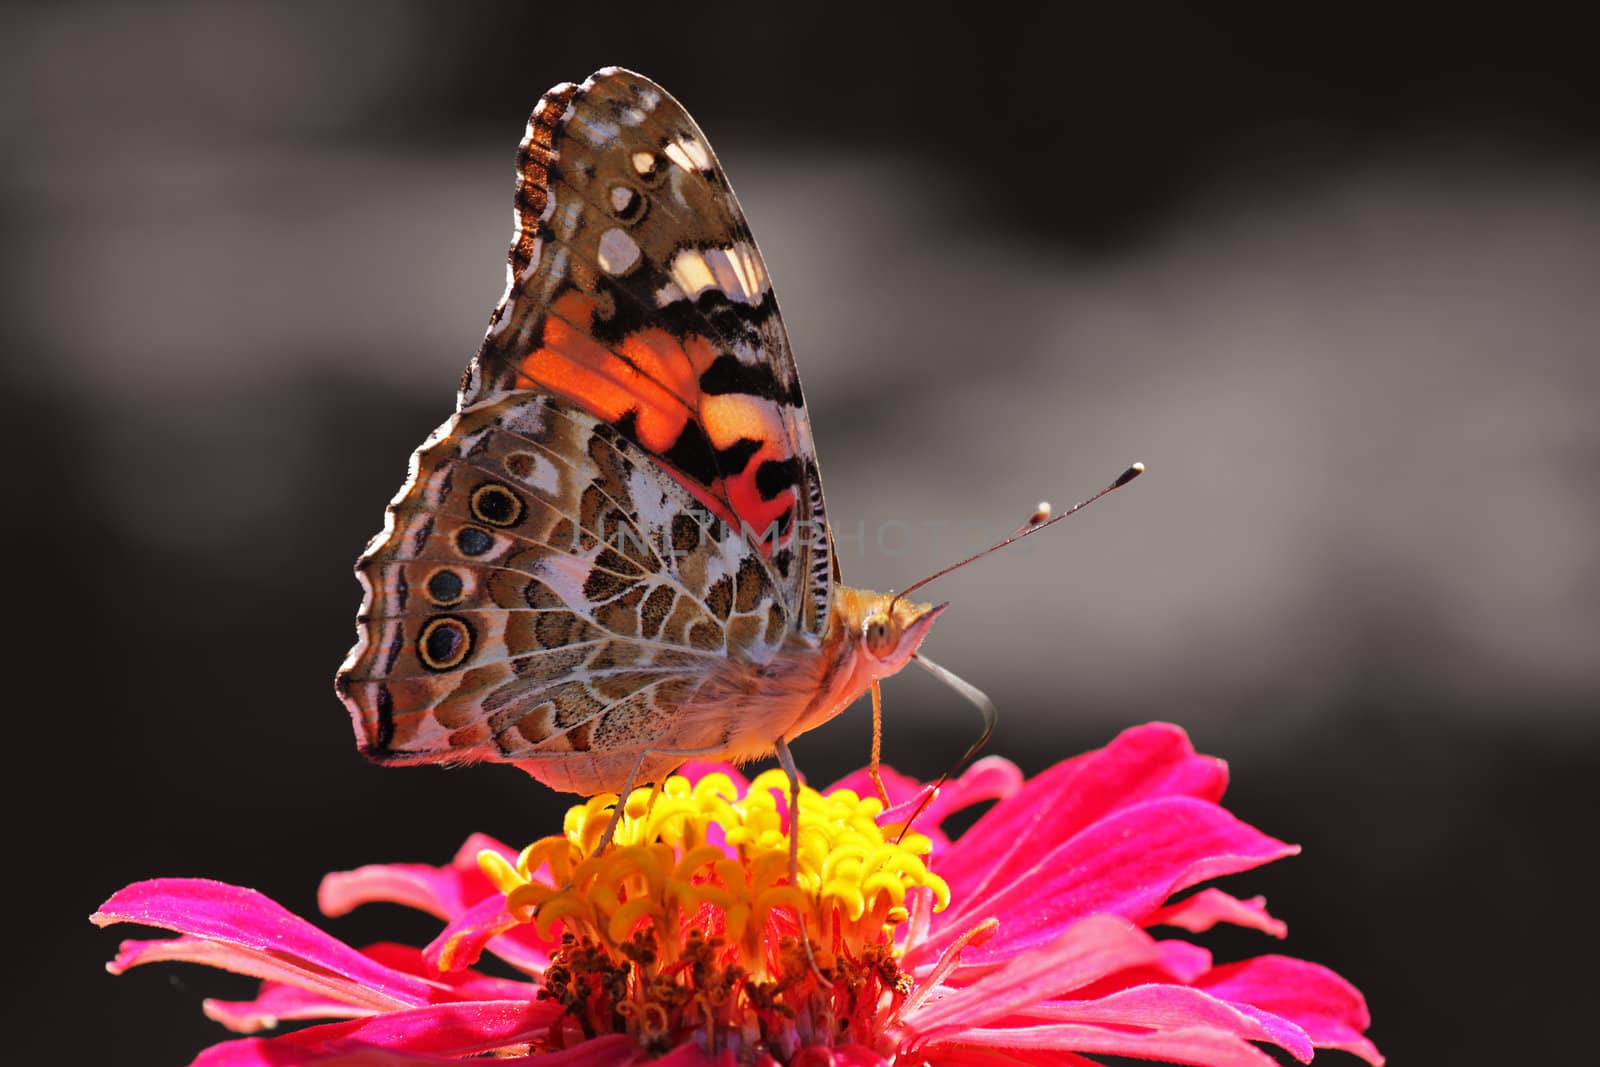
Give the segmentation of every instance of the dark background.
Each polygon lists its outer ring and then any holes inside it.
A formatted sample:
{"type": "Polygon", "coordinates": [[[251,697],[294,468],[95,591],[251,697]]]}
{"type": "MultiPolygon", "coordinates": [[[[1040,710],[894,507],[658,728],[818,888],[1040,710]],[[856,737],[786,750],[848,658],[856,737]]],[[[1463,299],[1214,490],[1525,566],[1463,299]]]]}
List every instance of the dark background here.
{"type": "MultiPolygon", "coordinates": [[[[1141,720],[1172,719],[1234,767],[1233,810],[1306,853],[1227,885],[1265,894],[1292,930],[1284,950],[1332,965],[1369,995],[1376,1039],[1395,1063],[1567,1062],[1571,1021],[1594,1007],[1587,872],[1600,753],[1600,428],[1596,422],[1600,179],[1592,53],[1586,34],[1529,12],[1207,14],[1143,4],[1111,12],[989,4],[764,8],[596,4],[30,4],[5,9],[0,186],[10,655],[10,980],[25,991],[6,1059],[177,1064],[225,1033],[199,1016],[200,996],[249,988],[195,968],[153,967],[113,980],[100,969],[127,930],[95,931],[83,918],[117,886],[148,875],[209,875],[256,887],[308,916],[320,873],[374,861],[443,861],[472,829],[520,844],[551,829],[566,802],[507,768],[390,770],[363,764],[330,687],[360,595],[349,564],[377,528],[412,448],[443,418],[503,283],[515,145],[541,92],[612,62],[647,72],[685,102],[717,147],[768,257],[804,375],[848,581],[898,587],[1016,525],[1042,495],[1064,506],[1139,457],[1150,475],[1061,528],[940,583],[954,604],[926,649],[996,698],[1004,717],[991,748],[1033,772],[1141,720]]],[[[887,758],[911,773],[937,774],[977,732],[972,711],[919,675],[887,685],[887,758]]],[[[859,707],[795,746],[815,782],[865,762],[868,718],[859,707]]],[[[432,935],[434,925],[384,907],[327,925],[351,941],[432,935]]],[[[1281,947],[1249,934],[1207,941],[1232,957],[1281,947]]]]}

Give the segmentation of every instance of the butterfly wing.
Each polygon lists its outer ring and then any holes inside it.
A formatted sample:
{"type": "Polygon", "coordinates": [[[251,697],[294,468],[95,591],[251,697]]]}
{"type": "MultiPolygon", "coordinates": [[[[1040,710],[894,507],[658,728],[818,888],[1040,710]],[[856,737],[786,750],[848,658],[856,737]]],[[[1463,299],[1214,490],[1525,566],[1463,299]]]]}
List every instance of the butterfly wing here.
{"type": "Polygon", "coordinates": [[[771,660],[791,630],[790,621],[757,552],[648,456],[608,425],[556,398],[521,393],[453,416],[414,454],[413,474],[389,508],[387,524],[357,566],[367,594],[358,621],[359,640],[337,678],[337,689],[353,715],[359,742],[369,757],[387,763],[513,761],[553,787],[587,793],[618,788],[644,749],[713,747],[719,738],[686,734],[676,717],[706,679],[731,662],[758,666],[771,660]]]}
{"type": "MultiPolygon", "coordinates": [[[[553,89],[536,109],[523,144],[508,285],[485,341],[463,380],[457,411],[413,456],[412,472],[356,570],[366,592],[353,649],[336,679],[364,752],[383,763],[513,761],[553,787],[587,793],[617,789],[646,749],[714,748],[729,741],[725,723],[686,713],[708,680],[731,669],[759,671],[789,639],[813,642],[826,630],[834,575],[815,457],[793,361],[762,262],[727,183],[696,126],[666,93],[636,74],[608,69],[582,85],[553,89]]],[[[646,780],[670,765],[644,766],[646,780]]]]}
{"type": "Polygon", "coordinates": [[[572,401],[657,458],[699,501],[758,546],[799,632],[819,636],[827,629],[835,571],[817,460],[797,372],[765,266],[731,188],[706,139],[684,109],[659,86],[632,72],[608,67],[580,86],[562,85],[545,96],[531,118],[519,155],[516,230],[508,262],[508,286],[460,392],[462,409],[508,391],[536,388],[572,401]]]}

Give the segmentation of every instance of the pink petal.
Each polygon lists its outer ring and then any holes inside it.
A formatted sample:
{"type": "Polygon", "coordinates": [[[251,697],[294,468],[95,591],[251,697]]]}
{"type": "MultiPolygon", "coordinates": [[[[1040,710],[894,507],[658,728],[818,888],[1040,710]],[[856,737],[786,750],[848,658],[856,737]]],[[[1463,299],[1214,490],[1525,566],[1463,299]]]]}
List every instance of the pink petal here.
{"type": "Polygon", "coordinates": [[[941,788],[939,797],[930,805],[927,814],[935,825],[940,825],[949,815],[985,800],[1002,800],[1014,795],[1026,786],[1024,776],[1016,765],[1003,757],[989,756],[978,760],[957,778],[941,788]]]}
{"type": "Polygon", "coordinates": [[[231,1001],[209,998],[202,1002],[204,1015],[234,1032],[247,1034],[275,1028],[281,1021],[354,1017],[375,1014],[379,1009],[355,1006],[307,990],[277,982],[265,982],[259,995],[251,1001],[231,1001]]]}
{"type": "MultiPolygon", "coordinates": [[[[438,868],[425,865],[373,865],[325,876],[319,891],[319,906],[330,917],[343,914],[366,902],[391,902],[413,907],[454,923],[462,920],[487,900],[503,900],[497,888],[483,875],[477,861],[478,852],[488,849],[514,865],[517,853],[488,835],[474,834],[463,844],[449,866],[438,868]]],[[[504,925],[492,944],[478,943],[468,963],[475,961],[485,948],[516,968],[533,975],[542,974],[557,943],[541,940],[531,924],[504,925]]]]}
{"type": "MultiPolygon", "coordinates": [[[[890,1061],[872,1050],[860,1045],[848,1044],[835,1046],[809,1045],[800,1050],[791,1061],[791,1067],[890,1067],[890,1061]]],[[[652,1067],[712,1067],[735,1067],[740,1062],[732,1050],[726,1048],[715,1054],[708,1054],[691,1041],[679,1046],[660,1058],[652,1061],[652,1067]]],[[[752,1067],[784,1067],[768,1051],[756,1051],[753,1058],[752,1067]]]]}
{"type": "Polygon", "coordinates": [[[709,1054],[691,1042],[685,1042],[652,1063],[670,1067],[735,1067],[735,1059],[730,1049],[725,1049],[715,1054],[709,1054]]]}
{"type": "Polygon", "coordinates": [[[1186,796],[1209,801],[1218,801],[1226,785],[1226,766],[1221,760],[1196,755],[1181,727],[1155,723],[1128,729],[1104,748],[1064,761],[1031,780],[984,815],[944,857],[939,870],[957,900],[973,900],[992,879],[1006,880],[1031,865],[1031,856],[1067,840],[1100,819],[1140,801],[1163,796],[1186,796]]]}
{"type": "Polygon", "coordinates": [[[504,897],[496,897],[483,901],[455,919],[423,950],[424,956],[438,972],[446,974],[466,968],[477,962],[486,946],[501,935],[522,925],[532,929],[532,924],[522,924],[505,910],[504,897]]]}
{"type": "Polygon", "coordinates": [[[1157,944],[1160,955],[1159,968],[1164,972],[1161,980],[1174,979],[1184,983],[1192,982],[1212,967],[1212,955],[1210,951],[1186,941],[1172,940],[1160,940],[1157,944]]]}
{"type": "MultiPolygon", "coordinates": [[[[880,772],[889,800],[891,808],[912,801],[921,794],[925,786],[918,780],[902,774],[887,765],[880,765],[880,772]]],[[[876,797],[878,793],[867,769],[855,771],[826,788],[823,792],[829,794],[842,789],[849,789],[861,797],[876,797]]]]}
{"type": "MultiPolygon", "coordinates": [[[[941,828],[943,821],[952,814],[982,801],[1004,799],[1022,788],[1024,780],[1020,770],[1009,761],[995,755],[979,760],[958,777],[942,785],[935,796],[919,814],[918,810],[931,787],[882,767],[886,790],[893,805],[877,818],[880,825],[902,824],[916,814],[916,828],[934,842],[933,856],[940,857],[951,845],[941,828]]],[[[876,794],[866,770],[847,777],[835,787],[851,788],[864,797],[876,794]]]]}
{"type": "MultiPolygon", "coordinates": [[[[268,980],[254,1000],[238,1001],[208,999],[202,1003],[208,1017],[237,1032],[250,1033],[272,1028],[280,1021],[322,1018],[348,1018],[372,1014],[374,1009],[360,1008],[295,987],[268,980]]],[[[462,971],[435,979],[432,984],[442,987],[434,1001],[535,999],[540,987],[534,984],[491,976],[472,971],[462,971]]],[[[360,950],[363,955],[395,970],[421,977],[431,977],[432,969],[420,950],[413,946],[388,943],[379,943],[360,950]]]]}
{"type": "Polygon", "coordinates": [[[1301,1062],[1309,1062],[1314,1052],[1306,1031],[1281,1017],[1243,1008],[1195,988],[1159,982],[1126,989],[1092,1000],[1059,1000],[1032,1005],[1019,1013],[1029,1021],[1068,1022],[1118,1028],[1145,1029],[1181,1029],[1199,1027],[1225,1032],[1248,1041],[1267,1041],[1282,1047],[1301,1062]]]}
{"type": "Polygon", "coordinates": [[[925,1062],[931,1067],[1101,1067],[1098,1063],[1064,1049],[1029,1049],[1025,1055],[1014,1055],[1002,1049],[966,1047],[951,1044],[934,1046],[924,1052],[925,1062]]]}
{"type": "Polygon", "coordinates": [[[487,975],[477,971],[461,970],[440,975],[421,949],[410,945],[390,943],[377,943],[361,950],[364,955],[397,970],[430,978],[436,984],[446,986],[457,999],[485,1000],[534,999],[541,988],[539,984],[487,975]]]}
{"type": "Polygon", "coordinates": [[[515,865],[517,852],[488,835],[473,833],[459,849],[449,865],[441,867],[418,864],[370,865],[349,871],[331,873],[324,878],[319,890],[319,908],[330,917],[344,915],[363,903],[388,902],[409,906],[448,921],[485,898],[499,893],[482,873],[477,861],[478,853],[487,849],[515,865]]]}
{"type": "Polygon", "coordinates": [[[1073,1000],[1088,1000],[1101,998],[1126,989],[1147,984],[1191,984],[1211,969],[1212,955],[1206,949],[1188,942],[1173,940],[1162,940],[1155,943],[1158,959],[1148,966],[1135,966],[1109,975],[1099,981],[1076,990],[1072,994],[1073,1000]]]}
{"type": "MultiPolygon", "coordinates": [[[[327,1049],[314,1049],[284,1045],[281,1039],[250,1038],[212,1047],[193,1063],[207,1067],[392,1067],[432,1067],[436,1065],[459,1065],[459,1058],[368,1046],[342,1045],[327,1049]]],[[[563,1050],[494,1058],[487,1061],[497,1067],[625,1067],[645,1057],[635,1040],[625,1035],[606,1035],[563,1050]]]]}
{"type": "Polygon", "coordinates": [[[889,1067],[888,1061],[873,1050],[860,1045],[852,1044],[836,1046],[828,1050],[831,1056],[831,1067],[889,1067]]]}
{"type": "Polygon", "coordinates": [[[1003,958],[1028,946],[1047,942],[1068,925],[1092,914],[1112,913],[1143,924],[1172,893],[1209,879],[1245,870],[1297,852],[1298,848],[1261,833],[1214,804],[1182,795],[1153,799],[1113,813],[1040,858],[1028,869],[1018,864],[988,895],[935,917],[927,947],[936,948],[954,938],[977,915],[1000,917],[1002,927],[996,937],[975,951],[972,963],[1003,958]]]}
{"type": "Polygon", "coordinates": [[[101,926],[124,921],[173,930],[191,936],[156,942],[126,942],[109,968],[114,974],[140,964],[162,960],[185,960],[294,985],[358,1006],[384,1009],[429,1003],[437,996],[440,986],[378,964],[253,890],[203,879],[159,879],[132,884],[109,898],[90,920],[101,926]]]}
{"type": "Polygon", "coordinates": [[[192,963],[304,988],[322,997],[341,1002],[353,1009],[345,1014],[353,1015],[412,1006],[416,1003],[427,1003],[426,998],[397,997],[393,992],[367,988],[359,982],[327,974],[305,961],[277,958],[270,955],[198,937],[183,936],[177,938],[154,940],[127,940],[121,943],[117,956],[105,966],[112,974],[120,974],[133,967],[156,962],[179,962],[192,963]]]}
{"type": "MultiPolygon", "coordinates": [[[[330,1050],[366,1045],[386,1049],[454,1056],[474,1055],[533,1041],[544,1036],[563,1009],[558,1003],[516,1000],[471,1002],[429,1006],[306,1028],[270,1040],[274,1049],[300,1048],[314,1050],[330,1050]]],[[[195,1060],[195,1067],[219,1067],[237,1062],[256,1063],[255,1042],[248,1040],[214,1045],[195,1060]]]]}
{"type": "Polygon", "coordinates": [[[1221,921],[1258,930],[1281,939],[1287,935],[1287,925],[1266,912],[1264,897],[1259,896],[1243,901],[1215,888],[1207,888],[1183,900],[1159,909],[1147,920],[1147,925],[1170,925],[1195,933],[1205,932],[1221,921]]]}
{"type": "MultiPolygon", "coordinates": [[[[1130,1032],[1076,1024],[1050,1024],[1032,1027],[964,1030],[951,1043],[1011,1050],[1030,1060],[1039,1051],[1064,1049],[1095,1054],[1117,1055],[1204,1067],[1276,1067],[1276,1060],[1250,1043],[1232,1035],[1207,1028],[1130,1032]]],[[[936,1047],[918,1051],[932,1063],[942,1058],[936,1047]]]]}
{"type": "Polygon", "coordinates": [[[1334,972],[1315,963],[1273,954],[1217,967],[1195,985],[1222,999],[1253,1006],[1290,1020],[1304,1029],[1316,1047],[1339,1049],[1353,1054],[1378,1067],[1385,1059],[1362,1034],[1371,1024],[1365,1000],[1356,988],[1334,972]]]}
{"type": "MultiPolygon", "coordinates": [[[[1153,940],[1133,924],[1112,916],[1094,916],[1075,924],[1050,943],[1020,952],[1000,966],[960,988],[907,1013],[906,1024],[923,1034],[947,1026],[969,1027],[985,1025],[1045,999],[1066,994],[1126,968],[1152,964],[1158,957],[1153,940]]],[[[918,1003],[915,992],[907,1005],[918,1003]]]]}

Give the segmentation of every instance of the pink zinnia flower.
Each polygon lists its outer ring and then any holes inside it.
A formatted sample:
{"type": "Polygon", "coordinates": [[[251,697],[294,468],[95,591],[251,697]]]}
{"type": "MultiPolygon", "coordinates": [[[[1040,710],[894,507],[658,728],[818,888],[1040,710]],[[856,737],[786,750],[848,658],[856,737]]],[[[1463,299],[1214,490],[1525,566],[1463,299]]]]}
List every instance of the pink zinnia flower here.
{"type": "Polygon", "coordinates": [[[1026,781],[1010,762],[986,758],[945,788],[907,834],[899,831],[925,787],[889,772],[887,813],[862,772],[822,793],[804,790],[800,808],[800,885],[788,885],[785,788],[773,773],[747,783],[733,768],[703,766],[668,783],[652,804],[647,789],[632,795],[615,844],[598,857],[589,855],[616,798],[604,796],[570,809],[564,832],[517,853],[481,835],[468,840],[450,866],[374,866],[328,876],[319,903],[332,916],[373,900],[408,904],[445,920],[445,930],[424,950],[383,943],[357,952],[253,891],[206,880],[166,879],[133,884],[108,900],[92,921],[141,923],[178,932],[177,939],[124,942],[111,971],[164,959],[200,962],[264,979],[254,1001],[205,1003],[207,1015],[240,1032],[264,1030],[283,1020],[338,1019],[275,1037],[231,1040],[204,1051],[196,1064],[424,1064],[497,1053],[496,1061],[617,1066],[647,1059],[876,1067],[892,1063],[1092,1065],[1083,1052],[1225,1067],[1275,1063],[1258,1045],[1275,1045],[1306,1063],[1318,1048],[1340,1048],[1378,1065],[1361,994],[1326,967],[1276,954],[1220,965],[1192,941],[1152,935],[1153,926],[1199,933],[1222,921],[1284,936],[1262,902],[1195,885],[1291,855],[1298,850],[1237,820],[1218,804],[1227,778],[1222,761],[1196,755],[1179,728],[1154,723],[1026,781]],[[988,798],[999,802],[954,842],[937,829],[949,814],[988,798]],[[526,982],[494,977],[472,968],[484,950],[527,975],[526,982]]]}

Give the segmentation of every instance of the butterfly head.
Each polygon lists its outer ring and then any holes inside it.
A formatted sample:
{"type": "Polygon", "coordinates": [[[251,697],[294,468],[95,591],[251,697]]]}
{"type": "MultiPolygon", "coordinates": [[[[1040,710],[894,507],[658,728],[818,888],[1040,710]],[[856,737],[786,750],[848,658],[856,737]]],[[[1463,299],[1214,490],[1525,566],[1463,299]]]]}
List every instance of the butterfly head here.
{"type": "Polygon", "coordinates": [[[932,605],[897,599],[893,595],[851,590],[855,595],[848,604],[842,604],[849,632],[861,664],[872,677],[880,678],[896,673],[906,664],[925,638],[934,620],[949,604],[932,605]]]}

